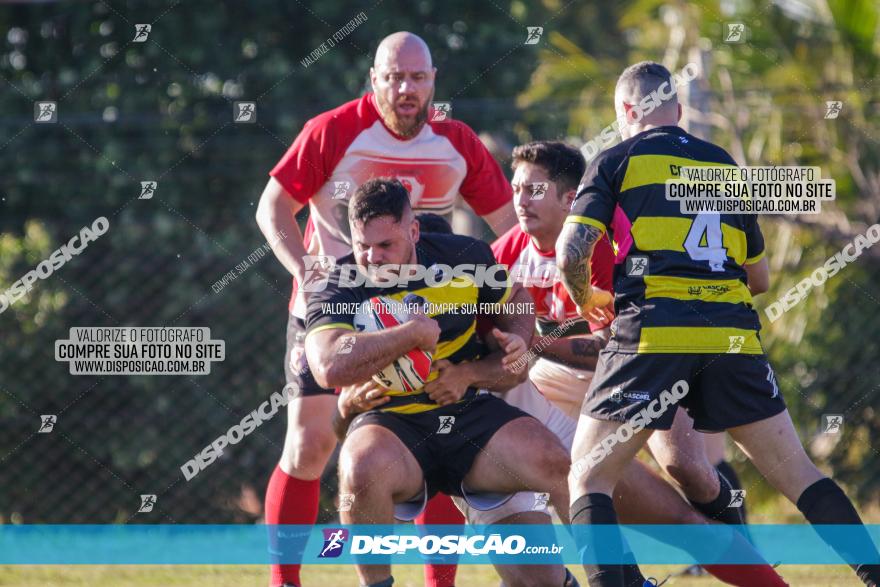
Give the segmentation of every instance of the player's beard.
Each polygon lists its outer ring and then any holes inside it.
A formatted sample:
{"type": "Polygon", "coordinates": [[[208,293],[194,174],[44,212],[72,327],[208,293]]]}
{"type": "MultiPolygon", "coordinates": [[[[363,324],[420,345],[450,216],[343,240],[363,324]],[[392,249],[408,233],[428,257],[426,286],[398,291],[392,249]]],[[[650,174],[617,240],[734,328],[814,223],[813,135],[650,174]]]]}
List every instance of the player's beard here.
{"type": "Polygon", "coordinates": [[[379,93],[376,94],[377,104],[384,123],[391,130],[396,134],[403,137],[408,138],[415,136],[422,128],[427,120],[434,93],[432,88],[431,94],[425,101],[423,105],[417,111],[414,117],[407,120],[402,119],[398,114],[393,105],[379,93]]]}

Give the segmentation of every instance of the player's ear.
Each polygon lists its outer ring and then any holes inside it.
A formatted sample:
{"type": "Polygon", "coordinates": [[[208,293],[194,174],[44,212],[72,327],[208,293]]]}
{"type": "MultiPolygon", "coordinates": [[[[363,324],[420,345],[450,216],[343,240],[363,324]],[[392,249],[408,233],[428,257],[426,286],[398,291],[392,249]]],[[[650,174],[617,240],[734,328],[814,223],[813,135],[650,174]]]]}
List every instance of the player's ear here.
{"type": "Polygon", "coordinates": [[[413,245],[419,241],[420,233],[420,228],[418,220],[414,217],[410,228],[411,234],[411,238],[413,245]]]}
{"type": "Polygon", "coordinates": [[[374,67],[371,67],[369,71],[370,82],[374,93],[376,92],[376,84],[377,74],[374,67]]]}
{"type": "Polygon", "coordinates": [[[577,194],[577,189],[570,189],[563,194],[562,203],[565,209],[570,211],[574,200],[577,194]]]}

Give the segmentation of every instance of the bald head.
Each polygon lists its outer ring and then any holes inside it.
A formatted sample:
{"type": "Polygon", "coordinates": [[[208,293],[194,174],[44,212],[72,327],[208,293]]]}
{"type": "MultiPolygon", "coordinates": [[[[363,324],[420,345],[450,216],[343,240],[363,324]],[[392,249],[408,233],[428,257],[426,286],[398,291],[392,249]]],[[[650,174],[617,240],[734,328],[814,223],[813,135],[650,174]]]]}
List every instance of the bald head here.
{"type": "Polygon", "coordinates": [[[377,48],[374,60],[374,69],[385,65],[402,61],[411,62],[420,61],[427,71],[433,68],[430,51],[424,40],[417,35],[404,31],[399,31],[384,38],[377,48]]]}
{"type": "Polygon", "coordinates": [[[423,39],[409,32],[397,32],[383,39],[377,49],[373,66],[370,71],[371,84],[381,116],[387,127],[402,137],[409,138],[419,133],[425,124],[434,93],[434,82],[436,70],[433,66],[429,49],[423,39]]]}

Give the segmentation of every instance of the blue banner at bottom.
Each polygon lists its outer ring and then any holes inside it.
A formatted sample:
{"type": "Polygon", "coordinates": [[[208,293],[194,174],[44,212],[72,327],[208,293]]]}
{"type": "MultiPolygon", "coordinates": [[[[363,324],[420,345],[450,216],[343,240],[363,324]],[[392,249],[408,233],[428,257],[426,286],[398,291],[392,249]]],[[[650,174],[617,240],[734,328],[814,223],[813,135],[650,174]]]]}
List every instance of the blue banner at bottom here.
{"type": "Polygon", "coordinates": [[[422,564],[427,562],[469,564],[546,564],[621,563],[635,561],[641,564],[849,564],[880,563],[876,544],[880,544],[880,525],[854,526],[766,525],[733,526],[717,525],[670,525],[588,526],[536,525],[450,526],[381,525],[296,526],[287,525],[0,525],[0,564],[270,564],[422,564]]]}

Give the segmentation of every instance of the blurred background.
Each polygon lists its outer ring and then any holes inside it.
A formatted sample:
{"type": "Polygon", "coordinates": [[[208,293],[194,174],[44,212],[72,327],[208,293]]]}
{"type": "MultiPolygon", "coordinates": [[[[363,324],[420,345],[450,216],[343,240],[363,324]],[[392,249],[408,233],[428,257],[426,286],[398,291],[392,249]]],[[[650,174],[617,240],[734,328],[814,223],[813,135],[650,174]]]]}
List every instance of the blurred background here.
{"type": "MultiPolygon", "coordinates": [[[[878,4],[870,0],[673,1],[419,0],[414,2],[156,1],[4,2],[0,10],[0,292],[5,290],[98,216],[108,217],[110,231],[0,314],[0,523],[252,523],[261,519],[263,491],[283,446],[284,413],[263,425],[189,482],[179,467],[281,388],[289,276],[269,254],[219,289],[215,284],[265,242],[254,221],[257,200],[271,170],[308,118],[363,94],[376,43],[397,29],[415,32],[428,41],[438,72],[435,100],[452,102],[452,115],[474,127],[508,172],[511,147],[533,139],[565,139],[581,146],[614,120],[612,94],[617,75],[628,63],[656,59],[676,72],[688,63],[697,63],[703,75],[683,89],[686,128],[725,147],[743,165],[815,165],[837,182],[837,200],[819,216],[762,218],[773,279],[772,291],[756,299],[760,311],[880,218],[880,116],[878,4]],[[226,359],[207,376],[72,376],[54,357],[54,343],[75,326],[208,326],[214,339],[226,340],[226,359]],[[302,61],[361,11],[367,20],[313,63],[302,61]],[[233,101],[256,102],[257,123],[234,123],[233,101]],[[57,124],[34,122],[36,101],[57,101],[57,124]],[[37,434],[42,414],[58,415],[53,433],[37,434]],[[152,513],[137,513],[143,493],[158,496],[152,513]],[[157,181],[154,198],[139,200],[141,181],[157,181]],[[151,23],[148,40],[134,43],[136,24],[151,23]],[[538,42],[527,44],[527,27],[543,27],[538,42]],[[737,41],[729,40],[730,23],[744,25],[737,41]],[[842,102],[837,117],[829,117],[828,101],[842,102]]],[[[868,251],[762,332],[782,390],[809,452],[853,494],[869,521],[880,521],[880,365],[880,246],[868,251]],[[844,414],[843,434],[821,434],[822,414],[844,414]]],[[[754,522],[800,520],[734,450],[734,461],[744,477],[754,522]]],[[[334,517],[332,475],[326,479],[321,522],[334,517]]],[[[455,221],[460,230],[485,230],[463,212],[455,221]]]]}

